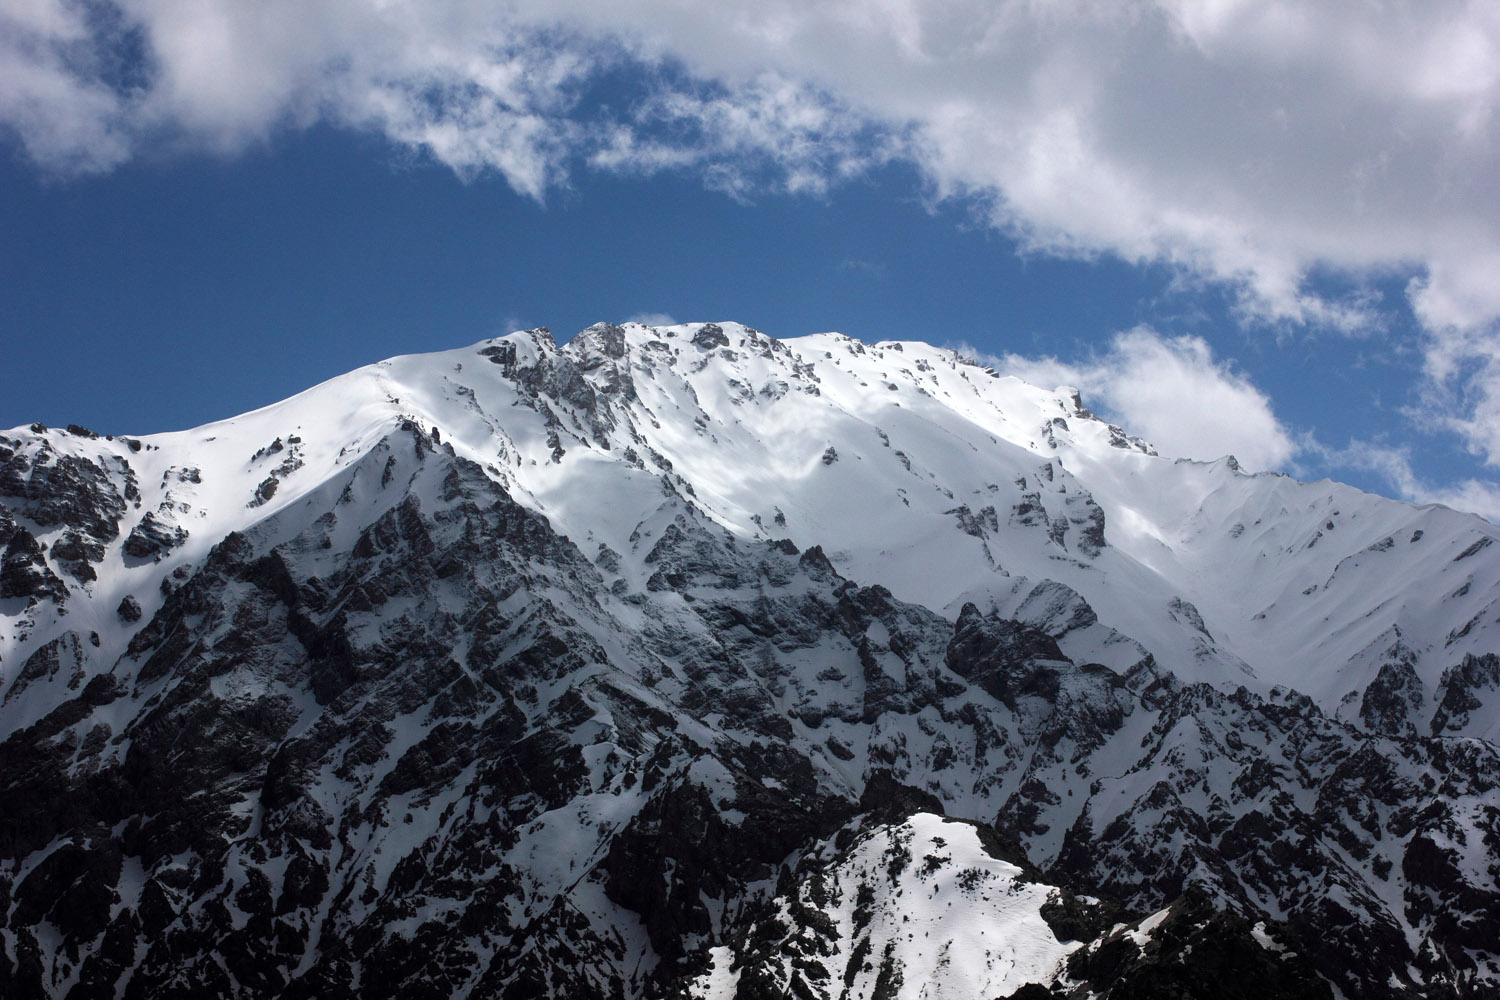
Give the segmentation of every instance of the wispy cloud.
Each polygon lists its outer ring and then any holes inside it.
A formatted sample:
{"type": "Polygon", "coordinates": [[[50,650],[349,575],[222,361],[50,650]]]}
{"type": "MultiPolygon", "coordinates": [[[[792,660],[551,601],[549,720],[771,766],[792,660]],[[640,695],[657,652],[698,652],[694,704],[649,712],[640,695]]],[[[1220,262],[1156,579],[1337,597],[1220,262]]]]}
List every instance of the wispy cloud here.
{"type": "Polygon", "coordinates": [[[826,91],[769,71],[732,88],[720,85],[660,90],[632,109],[628,120],[612,124],[605,143],[588,158],[592,166],[616,171],[649,173],[665,169],[701,171],[705,183],[743,201],[760,191],[823,195],[833,186],[899,156],[902,141],[892,128],[856,110],[826,91]]]}
{"type": "Polygon", "coordinates": [[[1163,455],[1212,461],[1230,454],[1251,471],[1284,469],[1299,450],[1292,434],[1274,414],[1270,399],[1231,365],[1215,357],[1208,344],[1198,337],[1170,337],[1143,326],[1116,335],[1106,349],[1080,361],[1066,362],[1053,357],[1025,357],[1013,354],[985,359],[999,371],[1045,387],[1070,386],[1081,390],[1087,404],[1120,423],[1131,433],[1147,438],[1163,455]]]}
{"type": "Polygon", "coordinates": [[[1299,442],[1303,455],[1316,459],[1330,469],[1354,469],[1375,473],[1385,481],[1394,495],[1415,503],[1440,503],[1456,509],[1476,513],[1500,525],[1500,483],[1473,478],[1446,484],[1433,483],[1416,472],[1411,447],[1393,446],[1367,440],[1353,440],[1341,448],[1330,447],[1305,435],[1299,442]]]}
{"type": "Polygon", "coordinates": [[[1310,432],[1287,426],[1275,413],[1272,399],[1231,363],[1217,357],[1201,338],[1167,336],[1145,326],[1116,334],[1107,346],[1078,360],[1065,361],[1051,356],[989,355],[963,344],[953,346],[1002,372],[1044,387],[1069,386],[1079,390],[1086,404],[1150,442],[1163,456],[1212,460],[1231,454],[1249,471],[1286,471],[1303,477],[1348,475],[1351,471],[1375,476],[1390,495],[1418,504],[1439,503],[1500,522],[1500,483],[1472,476],[1443,484],[1419,474],[1412,447],[1355,438],[1342,447],[1329,445],[1310,432]]]}
{"type": "Polygon", "coordinates": [[[675,326],[678,322],[671,314],[663,312],[641,312],[629,316],[626,321],[654,327],[675,326]]]}
{"type": "Polygon", "coordinates": [[[888,270],[884,263],[865,259],[848,258],[839,262],[836,267],[838,271],[849,273],[858,273],[882,280],[886,278],[888,270]]]}

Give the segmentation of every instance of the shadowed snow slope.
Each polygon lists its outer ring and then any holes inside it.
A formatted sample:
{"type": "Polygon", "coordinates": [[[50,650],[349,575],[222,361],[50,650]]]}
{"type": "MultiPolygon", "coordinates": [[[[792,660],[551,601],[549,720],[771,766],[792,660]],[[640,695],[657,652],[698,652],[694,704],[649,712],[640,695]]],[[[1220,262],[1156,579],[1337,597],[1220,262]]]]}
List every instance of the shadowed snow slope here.
{"type": "Polygon", "coordinates": [[[1013,844],[1050,879],[1146,913],[1205,889],[1170,927],[1240,919],[1248,949],[1302,955],[1348,996],[1456,996],[1497,985],[1500,733],[1500,529],[1476,517],[1217,463],[1174,460],[1092,415],[1070,388],[1039,388],[919,342],[866,344],[834,333],[785,341],[729,324],[594,326],[559,348],[544,329],[369,366],[252,413],[184,432],[133,438],[31,427],[0,433],[0,912],[7,913],[0,983],[44,995],[166,995],[174,988],[296,995],[405,995],[423,982],[474,995],[743,994],[751,982],[818,995],[1001,995],[1028,984],[1107,993],[1119,928],[1068,938],[1037,914],[1056,891],[983,851],[974,825],[908,816],[853,819],[877,770],[1013,844]],[[893,843],[947,841],[950,861],[858,900],[893,843]],[[760,960],[773,926],[816,937],[823,974],[760,960]],[[780,882],[812,865],[831,887],[817,900],[780,882]],[[1290,945],[1250,935],[1246,921],[1273,921],[1290,945]]]}

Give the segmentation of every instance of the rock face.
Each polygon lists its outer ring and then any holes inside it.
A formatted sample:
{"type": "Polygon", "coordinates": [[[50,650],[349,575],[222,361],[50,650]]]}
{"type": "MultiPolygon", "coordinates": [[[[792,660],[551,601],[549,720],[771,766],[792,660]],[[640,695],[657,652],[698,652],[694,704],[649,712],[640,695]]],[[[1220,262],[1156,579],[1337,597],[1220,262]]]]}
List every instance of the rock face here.
{"type": "Polygon", "coordinates": [[[0,997],[918,997],[923,990],[982,997],[1482,997],[1500,990],[1500,672],[1495,654],[1500,531],[1475,518],[1213,465],[1174,463],[1087,412],[1072,391],[1028,387],[921,344],[870,345],[831,335],[784,343],[735,324],[656,327],[596,326],[560,348],[543,329],[440,355],[391,360],[239,419],[153,440],[18,429],[0,441],[0,997]]]}

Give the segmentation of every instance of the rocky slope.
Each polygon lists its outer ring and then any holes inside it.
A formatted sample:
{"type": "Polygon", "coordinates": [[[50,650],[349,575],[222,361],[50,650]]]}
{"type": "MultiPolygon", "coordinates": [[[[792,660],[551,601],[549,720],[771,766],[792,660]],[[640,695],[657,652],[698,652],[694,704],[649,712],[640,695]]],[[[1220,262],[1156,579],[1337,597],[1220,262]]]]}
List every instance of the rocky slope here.
{"type": "Polygon", "coordinates": [[[1487,996],[1500,989],[1499,528],[1440,507],[1415,508],[1339,486],[1169,459],[1090,414],[1071,390],[1031,387],[920,343],[866,345],[834,334],[783,342],[736,324],[595,326],[559,348],[544,330],[363,368],[260,411],[191,431],[136,439],[33,426],[0,434],[0,992],[6,996],[985,996],[1487,996]]]}

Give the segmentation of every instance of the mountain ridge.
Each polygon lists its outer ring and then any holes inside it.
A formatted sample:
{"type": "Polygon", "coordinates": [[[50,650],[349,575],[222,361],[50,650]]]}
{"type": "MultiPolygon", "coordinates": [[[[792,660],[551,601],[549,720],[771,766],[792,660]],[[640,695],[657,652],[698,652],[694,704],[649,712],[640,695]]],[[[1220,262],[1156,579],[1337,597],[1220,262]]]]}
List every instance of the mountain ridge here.
{"type": "MultiPolygon", "coordinates": [[[[747,536],[767,537],[779,533],[805,545],[818,544],[831,553],[852,556],[848,567],[862,579],[890,578],[909,589],[902,596],[954,614],[967,598],[962,592],[930,586],[933,577],[948,575],[946,565],[942,574],[914,559],[903,561],[886,553],[882,564],[878,555],[860,551],[852,543],[859,541],[838,536],[837,525],[828,524],[841,518],[843,512],[823,496],[805,497],[805,517],[779,527],[774,521],[775,514],[771,510],[762,515],[742,494],[761,491],[775,497],[786,496],[789,490],[765,488],[762,483],[747,483],[720,474],[717,480],[701,470],[706,454],[720,453],[717,422],[706,435],[714,438],[706,449],[689,447],[699,443],[678,437],[675,440],[652,440],[648,433],[644,448],[627,436],[635,430],[650,430],[646,421],[656,419],[650,404],[642,404],[644,413],[624,414],[635,427],[609,428],[599,421],[600,399],[606,400],[604,413],[626,408],[612,403],[616,394],[627,404],[640,401],[629,366],[619,364],[627,349],[627,337],[636,349],[642,342],[663,344],[650,331],[659,329],[628,324],[622,328],[601,323],[558,348],[549,335],[534,330],[483,342],[459,350],[396,358],[339,376],[292,398],[203,428],[141,438],[119,438],[114,444],[114,460],[128,460],[134,454],[137,464],[146,464],[163,478],[178,477],[178,480],[163,487],[153,498],[169,506],[191,505],[191,496],[197,495],[201,502],[194,507],[199,520],[209,514],[194,543],[209,542],[253,519],[245,516],[244,503],[255,513],[270,513],[296,493],[283,493],[281,501],[258,492],[264,489],[275,491],[285,482],[295,491],[299,483],[313,481],[306,471],[292,480],[304,466],[311,469],[336,469],[350,457],[360,453],[402,420],[424,427],[440,426],[443,417],[470,416],[480,407],[472,393],[475,391],[461,382],[462,371],[436,371],[465,363],[462,359],[477,359],[479,364],[501,360],[497,352],[510,351],[512,370],[539,372],[537,379],[562,379],[557,387],[563,406],[526,414],[532,420],[554,421],[540,428],[529,428],[531,441],[508,441],[513,430],[497,427],[493,413],[482,413],[477,435],[450,427],[448,440],[470,457],[493,467],[497,456],[487,453],[491,438],[498,437],[502,451],[516,459],[523,448],[528,449],[522,461],[537,462],[545,452],[547,459],[539,468],[523,469],[508,475],[506,481],[537,501],[537,507],[569,533],[568,499],[560,494],[574,489],[573,481],[597,472],[597,469],[569,470],[559,481],[563,462],[551,460],[551,451],[562,446],[564,434],[571,445],[591,453],[581,457],[589,463],[607,451],[637,451],[635,463],[638,470],[648,470],[693,490],[692,500],[725,527],[747,536]],[[209,495],[210,485],[180,481],[181,468],[145,462],[153,453],[190,444],[199,448],[221,442],[212,452],[228,451],[230,434],[244,436],[247,456],[254,456],[244,467],[217,476],[220,495],[209,495]],[[322,450],[296,431],[315,417],[328,424],[324,411],[334,409],[338,414],[333,426],[320,428],[322,450]],[[146,454],[132,453],[125,441],[146,441],[146,454]],[[602,374],[603,394],[596,393],[588,377],[602,374]],[[417,369],[422,377],[410,380],[408,369],[417,369]],[[906,581],[920,579],[925,584],[921,590],[906,581]],[[658,464],[645,447],[667,462],[658,464]],[[455,402],[469,412],[455,414],[455,402]],[[556,371],[540,372],[562,361],[556,371]],[[306,415],[299,413],[298,406],[313,411],[306,415]],[[244,480],[253,479],[250,491],[244,480]],[[565,417],[573,426],[563,427],[565,417]],[[356,404],[344,413],[351,400],[356,404]]],[[[1231,456],[1209,464],[1186,460],[1152,460],[1145,453],[1151,447],[1139,439],[1131,439],[1122,430],[1098,420],[1084,408],[1075,391],[1064,386],[1056,391],[1026,388],[1027,391],[1012,394],[1036,410],[1034,425],[1018,427],[1018,419],[985,414],[997,426],[982,426],[982,432],[993,438],[998,427],[1010,433],[1004,442],[1013,447],[1015,440],[1026,438],[1033,451],[1011,464],[1019,467],[1016,479],[1027,476],[1027,485],[1008,513],[1011,520],[1034,524],[1046,529],[1040,533],[1061,538],[1055,541],[1047,555],[1077,560],[1086,559],[1091,545],[1086,539],[1090,532],[1103,533],[1076,510],[1088,510],[1093,494],[1067,493],[1067,484],[1078,476],[1052,463],[1052,459],[1083,462],[1086,473],[1109,474],[1111,491],[1125,495],[1107,498],[1116,515],[1110,519],[1112,549],[1128,548],[1131,558],[1144,566],[1148,573],[1165,569],[1177,570],[1175,578],[1169,579],[1167,588],[1175,590],[1162,599],[1170,603],[1174,598],[1187,602],[1173,615],[1181,626],[1196,632],[1205,644],[1217,644],[1215,636],[1225,629],[1245,631],[1248,623],[1216,621],[1211,611],[1204,627],[1203,607],[1206,602],[1188,592],[1195,576],[1202,577],[1202,567],[1168,565],[1182,560],[1188,545],[1177,545],[1175,550],[1156,536],[1160,527],[1154,524],[1139,525],[1139,514],[1146,506],[1141,494],[1149,491],[1157,506],[1169,508],[1159,518],[1164,523],[1217,520],[1213,528],[1243,538],[1246,533],[1256,535],[1257,552],[1273,548],[1299,548],[1310,552],[1335,530],[1327,525],[1362,529],[1368,544],[1353,548],[1346,543],[1339,549],[1339,558],[1322,560],[1316,571],[1301,574],[1295,581],[1267,580],[1256,593],[1233,595],[1235,611],[1255,603],[1251,621],[1268,621],[1255,615],[1274,614],[1278,607],[1294,598],[1320,597],[1318,592],[1340,584],[1362,561],[1371,561],[1398,545],[1411,545],[1426,539],[1432,548],[1431,527],[1424,527],[1426,520],[1440,520],[1450,532],[1459,524],[1464,544],[1449,543],[1452,553],[1446,561],[1454,566],[1473,555],[1470,546],[1479,546],[1479,552],[1500,535],[1500,530],[1471,515],[1461,515],[1437,504],[1423,507],[1390,500],[1377,506],[1396,512],[1387,526],[1393,530],[1376,532],[1362,526],[1337,524],[1351,518],[1339,508],[1374,496],[1339,484],[1296,484],[1279,473],[1259,474],[1254,478],[1271,488],[1261,488],[1240,500],[1240,510],[1222,513],[1214,508],[1217,494],[1227,493],[1223,481],[1233,482],[1240,473],[1231,456]],[[1125,451],[1143,458],[1141,464],[1159,474],[1169,466],[1180,474],[1158,483],[1146,477],[1144,484],[1103,465],[1101,457],[1119,457],[1125,451]],[[1304,509],[1294,512],[1302,523],[1290,531],[1281,524],[1256,533],[1257,523],[1271,513],[1293,512],[1297,503],[1304,509]],[[1074,503],[1076,509],[1052,510],[1055,495],[1061,492],[1065,501],[1074,503]],[[1085,424],[1062,432],[1053,420],[1070,418],[1085,424]],[[1186,503],[1174,504],[1173,488],[1183,491],[1186,503]],[[1063,479],[1063,487],[1052,486],[1045,478],[1049,474],[1063,479]],[[1284,493],[1318,494],[1294,498],[1290,504],[1284,493]],[[1051,417],[1047,412],[1054,410],[1066,417],[1051,417]],[[1069,530],[1075,542],[1070,546],[1069,530]],[[1301,593],[1313,588],[1313,595],[1301,593]],[[1052,435],[1051,445],[1044,435],[1052,435]]],[[[962,376],[961,380],[1011,381],[975,364],[967,364],[957,355],[911,342],[926,355],[908,358],[901,343],[885,342],[885,347],[860,344],[841,335],[816,335],[784,343],[731,323],[726,329],[739,332],[738,347],[748,361],[747,343],[762,356],[766,354],[783,363],[772,370],[778,379],[774,382],[767,376],[762,387],[771,384],[773,392],[781,392],[780,376],[803,379],[797,392],[820,391],[816,363],[803,359],[803,354],[832,354],[828,347],[840,347],[852,360],[862,360],[861,355],[880,355],[874,364],[887,370],[903,362],[909,379],[906,387],[925,394],[917,397],[918,402],[932,402],[933,396],[921,384],[909,385],[923,365],[935,369],[933,358],[945,358],[949,372],[962,376]]],[[[1468,582],[1474,610],[1453,631],[1471,628],[1457,643],[1458,653],[1444,653],[1441,666],[1420,664],[1425,657],[1416,655],[1421,682],[1431,696],[1437,696],[1442,672],[1462,659],[1462,652],[1481,654],[1494,643],[1477,644],[1462,640],[1478,639],[1489,631],[1482,612],[1489,604],[1478,600],[1498,581],[1486,577],[1468,582]]],[[[779,439],[759,447],[745,464],[750,469],[791,465],[791,474],[777,480],[779,486],[789,478],[805,478],[803,472],[826,468],[831,476],[842,470],[820,464],[837,437],[825,428],[820,435],[831,442],[818,448],[819,440],[797,449],[779,439]],[[785,457],[800,450],[794,463],[785,457]],[[766,461],[767,454],[776,453],[777,461],[766,461]]],[[[978,542],[974,553],[960,553],[970,563],[977,554],[982,560],[989,524],[984,515],[986,494],[996,492],[1001,484],[983,482],[981,490],[971,487],[964,492],[954,487],[959,484],[939,483],[928,492],[947,490],[955,495],[941,500],[956,524],[978,542]]],[[[684,367],[696,367],[700,375],[706,366],[715,362],[714,351],[736,351],[728,347],[722,324],[691,324],[667,329],[678,334],[700,356],[683,363],[684,367]],[[720,331],[705,337],[701,334],[703,327],[720,331]],[[693,342],[692,337],[712,345],[708,348],[693,342]]],[[[140,552],[153,557],[172,532],[159,526],[167,515],[148,509],[132,529],[140,552]]],[[[1339,651],[1341,667],[1370,646],[1384,643],[1378,654],[1397,648],[1396,659],[1413,659],[1401,653],[1416,644],[1405,629],[1376,632],[1357,648],[1339,651]]],[[[723,380],[736,385],[719,399],[712,421],[723,420],[722,411],[743,405],[746,382],[731,377],[723,380]]],[[[694,417],[702,419],[706,412],[690,379],[673,389],[682,389],[680,397],[662,395],[665,405],[678,407],[690,401],[700,407],[694,417]]],[[[1266,641],[1258,637],[1252,639],[1249,655],[1241,655],[1231,646],[1226,652],[1241,659],[1273,661],[1282,650],[1253,649],[1266,641]]],[[[976,399],[962,401],[965,417],[997,407],[995,402],[970,389],[976,399]]],[[[523,384],[519,395],[497,399],[491,410],[502,412],[514,408],[534,387],[523,384]]],[[[578,520],[585,526],[571,534],[586,534],[605,519],[597,511],[582,511],[578,520]]],[[[910,492],[898,486],[885,490],[890,508],[904,503],[910,509],[910,492]]],[[[859,426],[864,434],[885,433],[877,424],[893,407],[885,406],[885,415],[875,409],[876,417],[861,420],[859,426]]],[[[484,375],[502,375],[498,381],[505,385],[504,364],[480,373],[472,371],[474,361],[471,360],[471,381],[482,387],[484,375]]],[[[869,385],[870,370],[844,376],[853,388],[864,389],[869,385]]],[[[53,447],[91,440],[55,431],[51,436],[53,447]]],[[[910,464],[910,454],[901,448],[878,443],[898,463],[910,464]]],[[[1222,561],[1222,545],[1200,558],[1216,571],[1222,561]]],[[[989,597],[993,586],[985,571],[977,574],[981,599],[989,597]]],[[[949,433],[934,420],[919,428],[927,436],[949,433]]],[[[841,398],[831,403],[837,417],[848,417],[849,409],[841,398]]],[[[910,524],[902,525],[899,518],[886,518],[893,534],[899,526],[911,534],[910,524]]],[[[922,524],[929,536],[935,528],[931,519],[909,519],[922,524]]],[[[904,479],[921,481],[922,473],[902,469],[904,479]]],[[[1160,636],[1154,646],[1183,645],[1181,640],[1164,642],[1160,636]]],[[[238,465],[230,456],[217,457],[220,465],[238,465]]],[[[1198,638],[1190,640],[1186,652],[1196,655],[1198,638]]],[[[1362,690],[1374,678],[1378,665],[1367,678],[1360,678],[1362,690]]],[[[653,370],[663,364],[660,356],[646,362],[653,370]]],[[[1268,676],[1268,685],[1293,679],[1268,676]]],[[[1016,560],[1014,538],[1008,539],[1012,560],[1016,560]]],[[[1267,624],[1260,632],[1276,632],[1275,624],[1267,624]]],[[[944,548],[943,557],[952,557],[952,545],[944,548]]],[[[1429,617],[1425,612],[1411,614],[1414,619],[1429,617]]],[[[736,447],[743,443],[722,441],[726,447],[736,447]]],[[[1216,572],[1220,586],[1228,575],[1216,572]]],[[[856,480],[859,489],[872,477],[856,480]]],[[[191,521],[173,527],[191,529],[191,521]]],[[[1200,536],[1208,527],[1193,527],[1200,536]]],[[[722,457],[710,464],[723,467],[722,457]]],[[[199,459],[193,470],[208,463],[199,459]]],[[[926,378],[938,381],[934,370],[926,378]]],[[[891,478],[881,475],[882,486],[891,478]]],[[[1045,574],[1034,572],[1025,575],[1041,577],[1045,574]]],[[[1076,573],[1067,583],[1075,586],[1076,573]]],[[[608,483],[612,488],[622,485],[614,481],[608,483]]],[[[701,427],[696,437],[706,437],[701,427]]],[[[1263,664],[1259,673],[1270,673],[1263,664]]],[[[1015,398],[1005,397],[1005,401],[1014,404],[1015,398]]],[[[947,525],[935,526],[946,533],[947,525]]],[[[1462,588],[1459,582],[1449,592],[1462,588]]],[[[1046,559],[1042,566],[1058,560],[1046,559]]],[[[788,433],[793,441],[800,435],[788,433]]],[[[1094,491],[1101,486],[1091,481],[1094,491]]],[[[1453,649],[1446,643],[1438,648],[1453,649]]],[[[1435,636],[1427,644],[1435,645],[1435,636]]]]}
{"type": "MultiPolygon", "coordinates": [[[[1500,975],[1483,936],[1498,927],[1495,637],[1499,530],[1478,518],[1215,463],[1174,462],[1088,412],[1074,392],[1033,388],[918,342],[867,345],[833,334],[785,341],[729,324],[595,326],[561,347],[540,330],[370,366],[249,414],[175,434],[111,439],[37,429],[1,434],[0,713],[6,963],[47,996],[95,982],[165,996],[173,984],[374,995],[364,968],[395,992],[426,978],[478,996],[563,988],[604,996],[693,988],[695,968],[781,890],[776,879],[882,771],[1015,842],[1050,879],[1153,913],[1196,885],[1246,917],[1285,921],[1306,957],[1347,996],[1464,996],[1500,975]],[[51,889],[89,899],[82,922],[42,904],[51,889]],[[670,830],[699,827],[722,857],[670,830]],[[36,933],[69,924],[50,946],[36,933]]],[[[1108,992],[1059,968],[1047,989],[1108,992]]]]}

